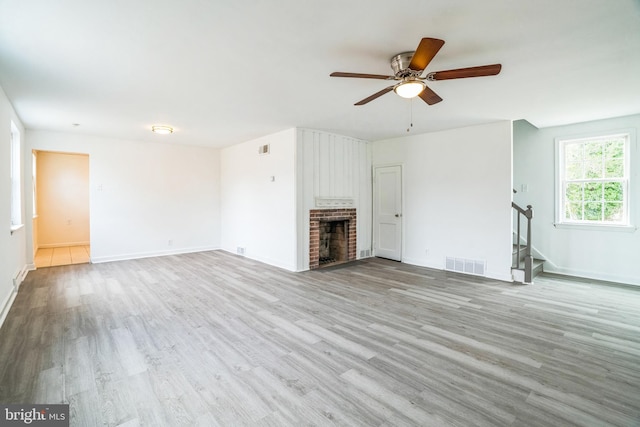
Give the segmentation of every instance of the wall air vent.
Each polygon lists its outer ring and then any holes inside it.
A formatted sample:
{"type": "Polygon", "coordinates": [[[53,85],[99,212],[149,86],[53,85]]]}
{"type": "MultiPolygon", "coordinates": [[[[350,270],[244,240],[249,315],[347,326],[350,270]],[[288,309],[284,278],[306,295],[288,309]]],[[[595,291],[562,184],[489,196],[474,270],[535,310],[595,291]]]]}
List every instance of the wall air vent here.
{"type": "Polygon", "coordinates": [[[485,276],[486,266],[486,261],[482,260],[474,260],[452,257],[446,257],[446,261],[445,270],[450,271],[481,276],[485,276]]]}
{"type": "Polygon", "coordinates": [[[263,144],[265,145],[260,145],[258,148],[258,154],[262,155],[267,154],[269,154],[270,150],[270,145],[268,144],[263,144]]]}
{"type": "Polygon", "coordinates": [[[366,258],[371,256],[371,250],[369,249],[365,249],[367,250],[361,250],[360,253],[360,258],[366,258]]]}
{"type": "Polygon", "coordinates": [[[245,248],[243,247],[237,247],[237,254],[240,255],[244,256],[245,254],[245,248]]]}

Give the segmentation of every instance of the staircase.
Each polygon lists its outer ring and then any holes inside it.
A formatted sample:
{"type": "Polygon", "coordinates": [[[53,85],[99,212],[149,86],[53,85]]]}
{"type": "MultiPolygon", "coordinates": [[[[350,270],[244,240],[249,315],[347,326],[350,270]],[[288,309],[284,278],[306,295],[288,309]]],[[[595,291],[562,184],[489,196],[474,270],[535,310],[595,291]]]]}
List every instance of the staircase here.
{"type": "Polygon", "coordinates": [[[533,278],[543,271],[544,260],[534,258],[532,254],[531,223],[533,216],[533,210],[530,204],[525,210],[512,201],[512,207],[517,215],[516,226],[514,233],[514,238],[512,256],[512,266],[511,270],[514,281],[525,284],[529,284],[533,283],[533,278]],[[521,228],[522,218],[526,219],[526,238],[521,235],[521,228]]]}
{"type": "Polygon", "coordinates": [[[545,261],[541,259],[535,258],[532,259],[531,268],[531,282],[525,282],[525,257],[526,245],[520,245],[520,250],[518,255],[518,245],[513,243],[512,262],[512,272],[515,281],[523,283],[531,283],[536,276],[543,272],[543,266],[545,261]]]}

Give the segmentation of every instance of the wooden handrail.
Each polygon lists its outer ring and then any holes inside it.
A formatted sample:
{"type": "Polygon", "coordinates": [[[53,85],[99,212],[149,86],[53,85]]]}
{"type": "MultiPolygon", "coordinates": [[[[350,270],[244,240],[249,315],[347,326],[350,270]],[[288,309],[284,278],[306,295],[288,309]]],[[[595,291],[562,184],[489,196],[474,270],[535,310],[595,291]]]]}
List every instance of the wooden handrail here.
{"type": "Polygon", "coordinates": [[[524,215],[529,219],[533,218],[533,212],[532,207],[531,205],[527,205],[527,209],[526,210],[521,207],[514,202],[512,202],[512,207],[516,209],[519,212],[524,215]]]}

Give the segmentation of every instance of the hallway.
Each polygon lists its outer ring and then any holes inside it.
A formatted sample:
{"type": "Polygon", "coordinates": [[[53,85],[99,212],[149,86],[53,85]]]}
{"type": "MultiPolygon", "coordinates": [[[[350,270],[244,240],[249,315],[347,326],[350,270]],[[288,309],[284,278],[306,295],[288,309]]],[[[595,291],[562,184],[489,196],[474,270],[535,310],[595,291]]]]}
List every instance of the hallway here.
{"type": "Polygon", "coordinates": [[[34,261],[36,268],[37,268],[75,264],[90,263],[90,245],[82,245],[80,246],[72,246],[49,248],[42,248],[37,251],[34,261]]]}

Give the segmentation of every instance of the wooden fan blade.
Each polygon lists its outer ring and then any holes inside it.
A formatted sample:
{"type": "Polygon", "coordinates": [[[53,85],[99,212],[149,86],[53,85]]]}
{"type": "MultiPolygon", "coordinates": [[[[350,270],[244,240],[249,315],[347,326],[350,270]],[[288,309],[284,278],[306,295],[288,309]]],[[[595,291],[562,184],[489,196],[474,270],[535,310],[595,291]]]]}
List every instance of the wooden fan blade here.
{"type": "Polygon", "coordinates": [[[431,38],[423,38],[413,56],[409,65],[409,68],[415,71],[423,71],[444,44],[443,40],[431,38]]]}
{"type": "Polygon", "coordinates": [[[390,86],[360,101],[355,104],[354,105],[358,106],[366,104],[371,101],[393,90],[394,86],[390,86]]]}
{"type": "Polygon", "coordinates": [[[425,88],[419,95],[419,97],[425,101],[428,105],[433,105],[442,101],[442,98],[439,96],[432,90],[427,86],[425,86],[425,88]]]}
{"type": "Polygon", "coordinates": [[[455,79],[473,77],[490,76],[499,74],[501,70],[501,64],[491,64],[493,65],[480,66],[465,68],[441,71],[430,73],[427,78],[430,80],[438,80],[455,79]]]}
{"type": "Polygon", "coordinates": [[[386,80],[390,80],[394,79],[394,76],[390,76],[374,74],[353,73],[343,72],[334,72],[329,75],[332,77],[343,77],[360,78],[379,79],[386,80]]]}

